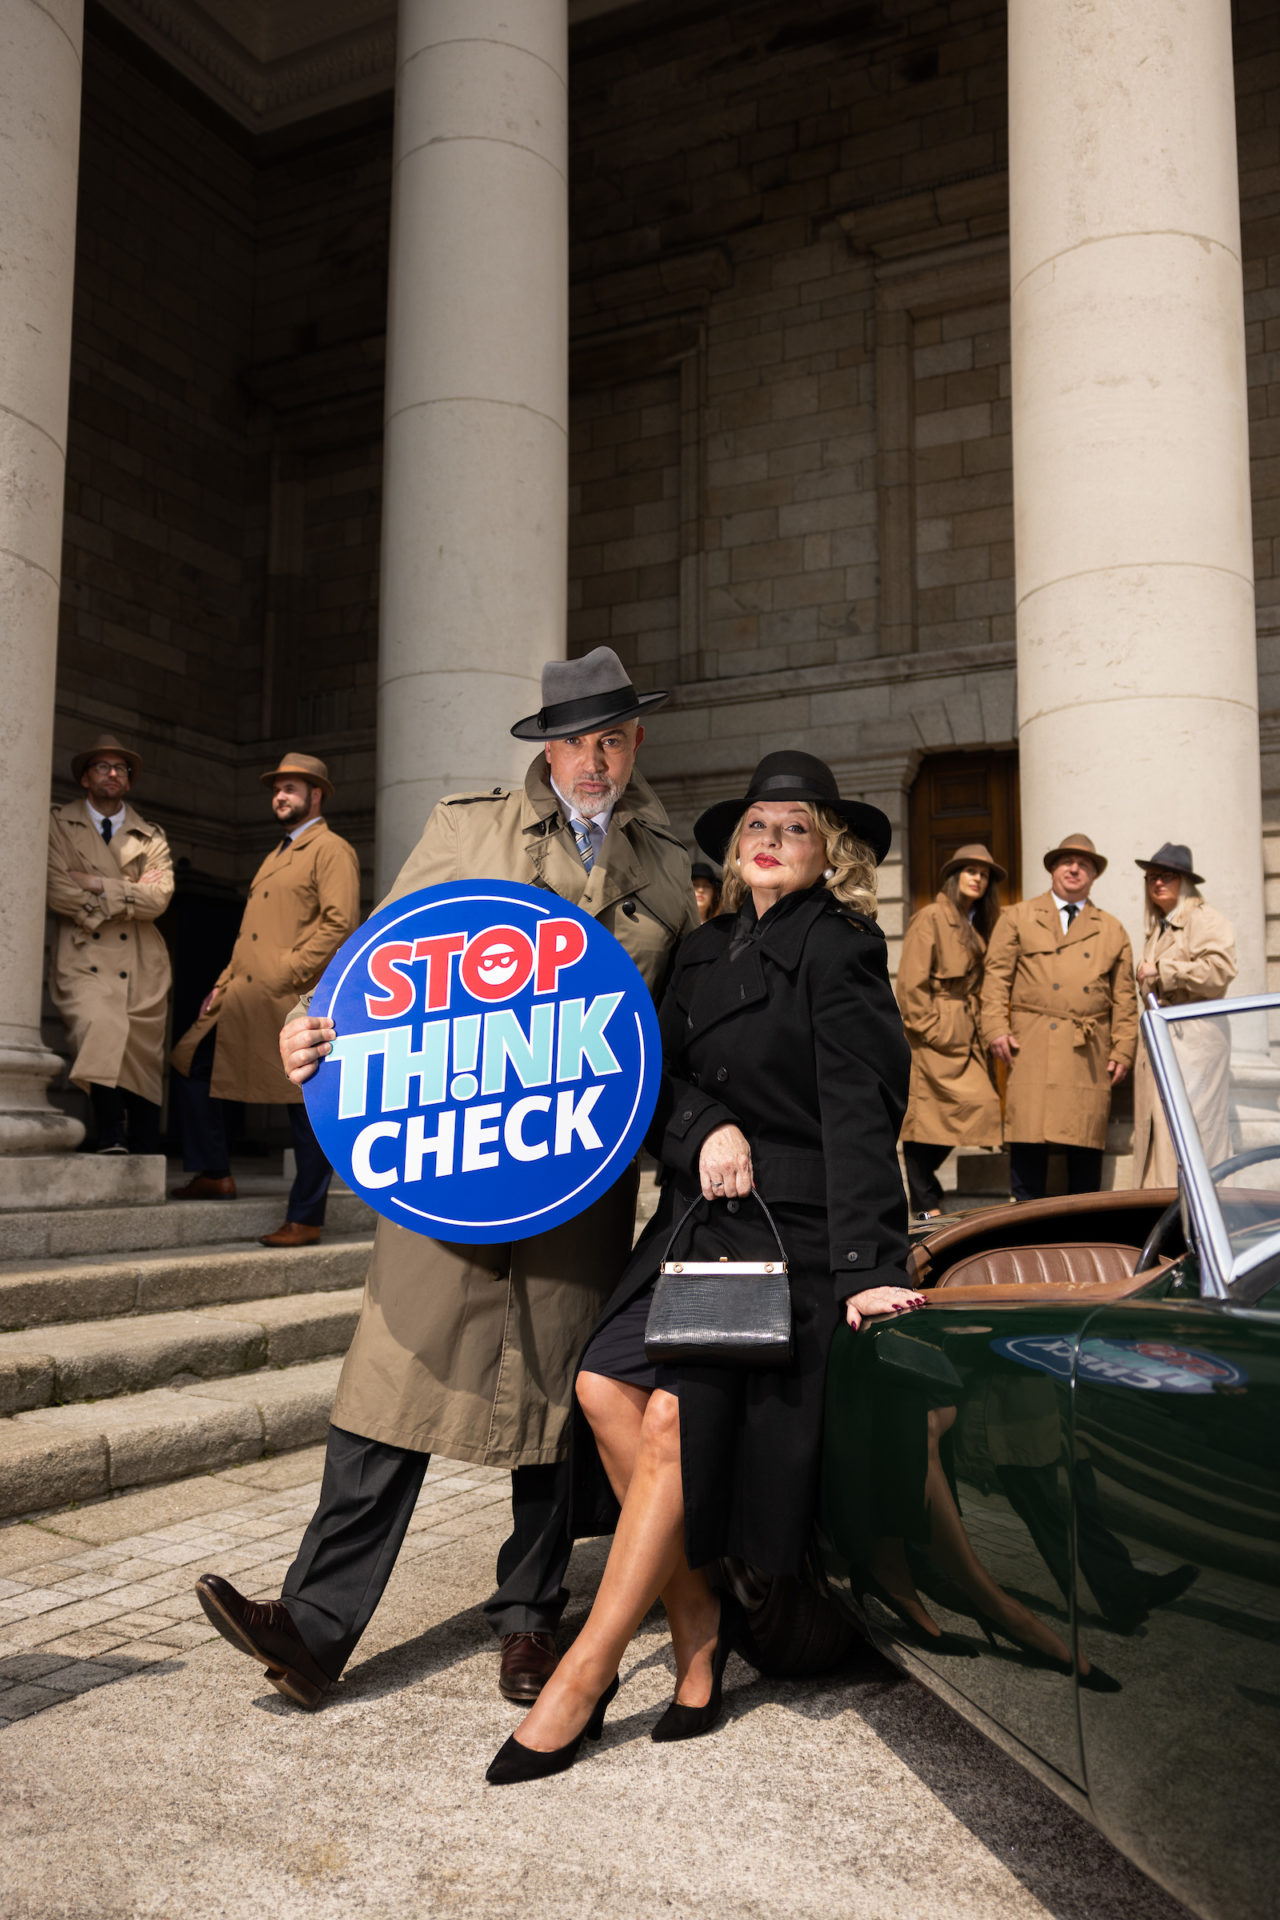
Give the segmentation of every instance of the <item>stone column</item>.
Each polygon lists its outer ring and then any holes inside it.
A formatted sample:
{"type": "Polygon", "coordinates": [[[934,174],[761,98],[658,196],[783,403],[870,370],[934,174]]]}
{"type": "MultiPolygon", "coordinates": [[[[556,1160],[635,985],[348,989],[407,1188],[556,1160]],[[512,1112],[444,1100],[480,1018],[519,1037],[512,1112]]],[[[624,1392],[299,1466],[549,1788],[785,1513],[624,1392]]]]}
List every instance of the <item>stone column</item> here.
{"type": "Polygon", "coordinates": [[[1043,851],[1073,829],[1088,832],[1113,861],[1096,896],[1141,938],[1141,876],[1132,863],[1168,839],[1191,845],[1208,897],[1236,923],[1240,963],[1237,991],[1261,991],[1264,975],[1259,739],[1230,0],[1010,0],[1010,218],[1017,621],[1024,893],[1044,890],[1043,851]]]}
{"type": "MultiPolygon", "coordinates": [[[[82,0],[0,0],[0,736],[6,815],[0,858],[0,1156],[49,1154],[78,1144],[83,1127],[49,1107],[46,1088],[62,1064],[40,1041],[45,889],[68,403],[81,81],[82,0]]],[[[27,1204],[41,1176],[31,1166],[5,1168],[0,1159],[0,1206],[27,1204]]]]}
{"type": "Polygon", "coordinates": [[[520,779],[530,751],[507,736],[512,721],[538,708],[540,665],[565,651],[567,545],[567,0],[400,0],[387,370],[378,729],[378,885],[386,885],[414,843],[432,806],[444,792],[520,779]]]}

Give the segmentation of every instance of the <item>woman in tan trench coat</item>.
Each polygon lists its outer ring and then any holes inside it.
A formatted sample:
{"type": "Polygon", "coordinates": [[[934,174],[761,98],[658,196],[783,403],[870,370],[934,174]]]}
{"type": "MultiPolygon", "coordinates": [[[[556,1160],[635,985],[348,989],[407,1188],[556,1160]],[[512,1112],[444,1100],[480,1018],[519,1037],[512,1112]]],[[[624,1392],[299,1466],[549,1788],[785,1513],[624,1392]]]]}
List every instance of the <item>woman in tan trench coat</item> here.
{"type": "Polygon", "coordinates": [[[954,1146],[997,1147],[1002,1143],[1000,1105],[978,1029],[979,998],[987,943],[1000,912],[998,885],[1007,875],[982,844],[962,846],[942,868],[942,886],[934,901],[911,919],[904,940],[895,988],[912,1054],[910,1098],[901,1136],[913,1211],[922,1219],[939,1215],[943,1198],[936,1171],[954,1146]]]}
{"type": "MultiPolygon", "coordinates": [[[[1153,992],[1161,1006],[1177,1006],[1224,997],[1237,971],[1233,927],[1201,897],[1189,847],[1166,842],[1148,861],[1135,861],[1146,876],[1146,939],[1136,978],[1141,1003],[1153,992]]],[[[1210,1165],[1228,1157],[1232,1149],[1229,1122],[1230,1042],[1224,1023],[1203,1019],[1170,1028],[1176,1057],[1194,1109],[1210,1165]]],[[[1177,1162],[1145,1047],[1140,1048],[1135,1067],[1134,1181],[1137,1187],[1171,1187],[1177,1184],[1177,1162]]]]}

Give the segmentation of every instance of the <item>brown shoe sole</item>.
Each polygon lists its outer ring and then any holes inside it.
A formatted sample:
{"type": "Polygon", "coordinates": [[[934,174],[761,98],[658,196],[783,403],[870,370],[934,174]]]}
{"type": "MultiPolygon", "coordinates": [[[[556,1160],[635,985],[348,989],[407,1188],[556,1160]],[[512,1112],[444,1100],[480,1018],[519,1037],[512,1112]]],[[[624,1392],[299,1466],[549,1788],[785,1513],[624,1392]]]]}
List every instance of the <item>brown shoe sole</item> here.
{"type": "MultiPolygon", "coordinates": [[[[264,1670],[265,1678],[283,1695],[295,1703],[309,1710],[314,1710],[321,1704],[327,1689],[312,1682],[295,1669],[267,1665],[264,1670]]],[[[228,1642],[255,1661],[261,1661],[264,1656],[243,1631],[239,1624],[201,1584],[197,1582],[196,1591],[199,1602],[209,1621],[228,1642]]]]}

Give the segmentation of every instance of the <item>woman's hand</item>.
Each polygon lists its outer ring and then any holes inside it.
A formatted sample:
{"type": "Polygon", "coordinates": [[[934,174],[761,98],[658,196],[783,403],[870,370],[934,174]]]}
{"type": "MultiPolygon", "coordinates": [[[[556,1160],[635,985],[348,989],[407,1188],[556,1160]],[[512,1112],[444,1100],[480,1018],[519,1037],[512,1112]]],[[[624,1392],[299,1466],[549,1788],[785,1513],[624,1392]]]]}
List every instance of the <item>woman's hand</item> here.
{"type": "Polygon", "coordinates": [[[279,1036],[280,1054],[286,1074],[294,1084],[301,1086],[314,1075],[321,1060],[329,1054],[336,1032],[334,1024],[329,1018],[301,1016],[286,1023],[279,1036]]]}
{"type": "Polygon", "coordinates": [[[869,1289],[851,1296],[846,1300],[846,1318],[850,1327],[857,1330],[864,1321],[882,1318],[890,1318],[902,1313],[926,1306],[928,1302],[923,1294],[912,1290],[888,1286],[869,1289]]]}
{"type": "Polygon", "coordinates": [[[745,1197],[751,1193],[753,1181],[750,1145],[736,1124],[726,1123],[713,1130],[703,1143],[700,1154],[699,1172],[703,1196],[709,1200],[745,1197]]]}

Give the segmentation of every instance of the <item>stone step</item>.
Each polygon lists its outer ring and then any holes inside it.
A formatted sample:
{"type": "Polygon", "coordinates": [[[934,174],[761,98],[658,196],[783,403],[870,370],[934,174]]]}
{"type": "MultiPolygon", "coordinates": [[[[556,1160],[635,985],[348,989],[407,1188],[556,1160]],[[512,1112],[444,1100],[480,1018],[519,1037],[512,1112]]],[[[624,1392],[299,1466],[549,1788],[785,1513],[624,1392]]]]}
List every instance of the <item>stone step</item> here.
{"type": "MultiPolygon", "coordinates": [[[[240,1180],[240,1196],[232,1201],[168,1201],[152,1206],[90,1206],[77,1209],[0,1212],[0,1261],[34,1260],[185,1248],[207,1248],[219,1242],[252,1240],[278,1227],[284,1219],[287,1184],[280,1179],[259,1177],[255,1180],[240,1180]]],[[[375,1215],[359,1197],[336,1184],[330,1193],[326,1217],[326,1233],[372,1232],[375,1215]]]]}
{"type": "Polygon", "coordinates": [[[174,1384],[177,1376],[213,1379],[345,1353],[360,1310],[361,1287],[290,1295],[208,1307],[201,1311],[176,1311],[34,1329],[0,1336],[0,1416],[87,1399],[101,1400],[174,1384]]]}
{"type": "Polygon", "coordinates": [[[0,1262],[0,1330],[7,1331],[81,1321],[98,1320],[349,1288],[363,1284],[373,1242],[368,1234],[328,1234],[318,1246],[293,1250],[264,1248],[256,1243],[200,1245],[154,1254],[28,1262],[0,1262]]]}
{"type": "Polygon", "coordinates": [[[0,1422],[0,1517],[11,1517],[105,1496],[121,1490],[223,1468],[323,1440],[342,1360],[334,1357],[177,1387],[158,1388],[103,1401],[34,1409],[0,1422]]]}

